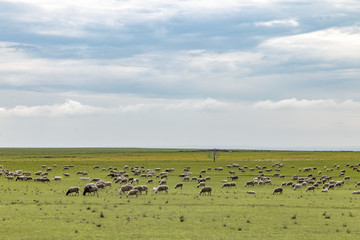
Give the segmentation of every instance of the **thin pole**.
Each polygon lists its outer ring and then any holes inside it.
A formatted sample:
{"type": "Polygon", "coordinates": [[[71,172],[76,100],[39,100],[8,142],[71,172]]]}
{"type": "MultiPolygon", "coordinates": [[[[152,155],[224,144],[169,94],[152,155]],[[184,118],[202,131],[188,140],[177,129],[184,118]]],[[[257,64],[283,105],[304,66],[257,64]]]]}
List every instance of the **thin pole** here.
{"type": "Polygon", "coordinates": [[[216,159],[216,149],[214,147],[213,154],[213,160],[215,163],[216,159]]]}

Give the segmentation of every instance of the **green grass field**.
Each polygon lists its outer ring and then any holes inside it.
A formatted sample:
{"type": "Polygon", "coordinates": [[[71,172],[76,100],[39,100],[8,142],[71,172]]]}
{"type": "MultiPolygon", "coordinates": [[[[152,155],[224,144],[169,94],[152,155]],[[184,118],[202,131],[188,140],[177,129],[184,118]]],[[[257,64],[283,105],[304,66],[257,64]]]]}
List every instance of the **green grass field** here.
{"type": "MultiPolygon", "coordinates": [[[[355,185],[360,179],[360,172],[355,171],[348,165],[356,165],[360,163],[360,152],[313,152],[279,151],[218,151],[215,163],[211,151],[206,150],[152,149],[124,149],[100,148],[88,149],[72,148],[70,149],[0,149],[0,164],[3,170],[31,172],[33,178],[36,171],[44,171],[50,166],[49,178],[62,175],[62,181],[46,183],[7,180],[4,175],[0,176],[0,239],[204,239],[358,239],[360,232],[360,195],[351,194],[356,190],[355,185]],[[145,170],[159,168],[163,171],[167,168],[175,168],[174,172],[169,173],[167,184],[169,188],[169,194],[149,192],[138,197],[119,195],[120,184],[113,184],[112,188],[99,189],[99,196],[83,196],[82,191],[87,182],[81,181],[77,171],[87,171],[89,179],[96,178],[112,181],[111,177],[106,177],[110,172],[109,167],[115,167],[119,170],[123,170],[124,165],[141,167],[145,170]],[[343,186],[322,194],[322,185],[314,191],[305,192],[306,186],[296,191],[286,186],[282,195],[272,195],[274,188],[280,186],[282,182],[290,182],[292,175],[307,176],[312,173],[318,180],[322,175],[330,176],[337,181],[343,180],[344,176],[339,176],[340,170],[346,170],[345,176],[350,176],[350,180],[346,180],[343,186]],[[189,166],[192,176],[199,177],[200,170],[212,168],[203,175],[211,179],[205,183],[213,188],[211,196],[199,196],[198,182],[185,182],[182,190],[173,187],[183,179],[177,176],[183,172],[185,166],[189,166]],[[259,176],[258,170],[248,171],[257,166],[265,167],[273,171],[263,173],[272,180],[272,185],[244,187],[246,182],[259,176]],[[230,171],[234,171],[239,178],[236,182],[237,188],[221,188],[222,180],[229,179],[230,171]],[[66,191],[72,186],[80,186],[80,196],[65,196],[66,191]],[[276,162],[285,164],[278,172],[285,178],[273,177],[276,162]],[[234,163],[248,167],[244,172],[226,166],[234,163]],[[63,166],[72,164],[74,167],[64,171],[63,166]],[[318,169],[306,172],[302,170],[309,167],[318,169]],[[256,191],[255,195],[246,194],[248,190],[256,191]],[[214,167],[223,167],[223,171],[215,171],[214,167]],[[324,166],[334,169],[331,171],[325,171],[324,166]],[[70,173],[70,177],[63,176],[65,172],[70,173]],[[323,172],[318,176],[318,170],[323,172]],[[101,168],[93,169],[97,165],[101,168]],[[334,168],[339,165],[339,169],[334,168]]],[[[150,189],[157,186],[158,179],[154,177],[154,184],[148,184],[150,189]]],[[[140,179],[140,184],[146,184],[147,178],[136,177],[140,179]]],[[[128,168],[129,177],[135,177],[128,168]]]]}

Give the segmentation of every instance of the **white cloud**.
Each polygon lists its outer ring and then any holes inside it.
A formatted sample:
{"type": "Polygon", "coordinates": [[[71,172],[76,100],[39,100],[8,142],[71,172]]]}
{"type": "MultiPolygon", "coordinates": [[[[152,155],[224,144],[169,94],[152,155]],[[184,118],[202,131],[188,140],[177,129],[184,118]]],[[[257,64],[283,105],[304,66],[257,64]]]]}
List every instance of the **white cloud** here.
{"type": "Polygon", "coordinates": [[[360,60],[360,36],[360,27],[343,27],[341,28],[331,28],[313,32],[290,36],[273,38],[266,41],[259,46],[262,49],[272,54],[276,53],[286,55],[294,59],[319,59],[325,61],[340,61],[351,62],[360,60]]]}
{"type": "Polygon", "coordinates": [[[347,100],[342,102],[338,102],[334,100],[330,99],[326,99],[310,100],[305,99],[299,100],[295,98],[290,99],[286,99],[278,101],[273,101],[269,100],[257,102],[254,105],[255,108],[270,109],[307,109],[328,110],[329,108],[341,110],[348,109],[360,109],[360,103],[352,100],[347,100]]]}
{"type": "Polygon", "coordinates": [[[35,106],[24,106],[20,105],[10,109],[1,108],[0,114],[7,115],[13,115],[23,117],[30,117],[47,116],[51,117],[66,116],[70,116],[85,115],[94,114],[98,113],[102,111],[102,109],[97,107],[92,106],[84,105],[79,102],[71,100],[69,100],[62,104],[47,105],[35,106]]]}
{"type": "Polygon", "coordinates": [[[263,22],[256,22],[255,25],[256,26],[272,27],[283,26],[291,27],[295,27],[299,26],[299,24],[297,20],[293,19],[284,19],[280,20],[275,20],[263,22]]]}
{"type": "MultiPolygon", "coordinates": [[[[136,86],[145,89],[156,89],[160,91],[163,89],[184,92],[191,85],[193,90],[199,89],[203,91],[217,91],[229,88],[232,83],[236,84],[238,77],[253,72],[252,67],[262,62],[263,55],[258,53],[238,51],[219,53],[202,50],[184,51],[150,52],[119,59],[53,59],[33,57],[15,43],[0,43],[0,84],[12,87],[23,87],[28,88],[42,86],[46,88],[72,89],[74,87],[96,92],[99,87],[108,87],[109,91],[136,86]]],[[[232,84],[231,88],[237,87],[232,84]]]]}
{"type": "Polygon", "coordinates": [[[127,104],[116,107],[112,107],[102,106],[102,107],[83,104],[78,101],[72,100],[68,100],[64,103],[60,104],[46,105],[30,106],[18,105],[12,108],[0,108],[0,116],[36,117],[42,116],[49,117],[74,116],[87,116],[97,114],[101,114],[114,115],[131,113],[142,113],[150,111],[222,111],[228,109],[229,105],[228,103],[219,101],[211,98],[205,99],[186,99],[182,100],[170,99],[142,99],[143,102],[134,104],[127,104]]]}

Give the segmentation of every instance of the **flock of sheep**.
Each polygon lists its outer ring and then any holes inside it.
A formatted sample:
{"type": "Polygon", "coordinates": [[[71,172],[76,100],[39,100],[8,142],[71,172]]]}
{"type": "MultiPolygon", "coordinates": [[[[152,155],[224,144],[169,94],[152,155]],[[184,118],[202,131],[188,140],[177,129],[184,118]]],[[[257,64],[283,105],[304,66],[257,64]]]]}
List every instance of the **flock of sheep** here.
{"type": "MultiPolygon", "coordinates": [[[[169,176],[174,177],[174,168],[169,168],[162,170],[161,168],[149,169],[142,167],[130,167],[126,165],[119,171],[116,167],[102,168],[102,172],[107,172],[105,178],[112,178],[108,181],[97,178],[91,178],[87,177],[88,173],[84,171],[80,171],[76,173],[81,181],[91,181],[83,189],[83,195],[98,195],[98,191],[107,187],[112,187],[113,184],[120,184],[119,195],[126,194],[126,197],[133,196],[137,197],[143,193],[148,194],[149,189],[148,185],[157,182],[158,186],[153,188],[154,193],[157,194],[161,192],[168,193],[169,189],[167,182],[169,176]],[[142,179],[145,179],[147,185],[141,185],[142,179]]],[[[271,168],[256,165],[253,169],[235,163],[222,167],[210,168],[204,169],[194,175],[190,170],[190,167],[185,167],[181,173],[177,174],[180,180],[174,187],[176,189],[183,188],[185,182],[196,182],[196,188],[200,188],[199,195],[211,194],[213,188],[207,185],[211,178],[203,176],[210,171],[228,172],[227,179],[222,180],[222,184],[221,188],[236,188],[239,177],[235,172],[244,173],[248,172],[247,176],[253,176],[245,183],[244,188],[266,185],[272,185],[272,178],[285,179],[286,176],[280,174],[283,163],[274,163],[271,168]]],[[[324,167],[324,173],[337,171],[338,176],[342,180],[334,180],[331,176],[324,174],[315,167],[298,169],[296,174],[291,176],[291,180],[287,182],[283,182],[273,190],[272,194],[282,194],[286,187],[295,191],[302,188],[306,188],[305,192],[319,190],[325,193],[330,190],[342,187],[351,178],[345,175],[346,171],[355,171],[360,172],[360,164],[354,165],[346,164],[343,170],[340,165],[335,164],[332,168],[324,167]]],[[[47,177],[52,168],[57,168],[57,164],[50,167],[44,165],[40,166],[45,170],[35,172],[32,178],[32,173],[19,170],[14,171],[6,170],[0,164],[0,176],[3,175],[7,180],[43,182],[59,181],[63,180],[61,176],[54,176],[51,180],[47,177]]],[[[74,185],[67,190],[66,195],[80,195],[80,187],[74,185]]],[[[75,166],[66,164],[63,169],[65,171],[75,166]]],[[[255,190],[248,190],[247,194],[256,194],[255,190]]],[[[360,194],[360,190],[354,190],[352,194],[360,194]]],[[[64,172],[63,177],[69,177],[70,173],[64,172]]],[[[100,169],[99,165],[94,167],[94,169],[100,169]]],[[[360,186],[360,181],[354,187],[360,186]]],[[[291,168],[296,168],[292,165],[291,168]]]]}

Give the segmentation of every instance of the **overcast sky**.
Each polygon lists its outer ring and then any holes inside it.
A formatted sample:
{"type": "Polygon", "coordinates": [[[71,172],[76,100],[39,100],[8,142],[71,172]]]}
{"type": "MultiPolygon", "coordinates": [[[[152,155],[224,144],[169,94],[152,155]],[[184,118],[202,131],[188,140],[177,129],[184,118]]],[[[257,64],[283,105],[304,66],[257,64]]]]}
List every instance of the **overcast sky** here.
{"type": "Polygon", "coordinates": [[[61,0],[0,0],[0,147],[203,147],[267,149],[360,149],[360,0],[315,0],[175,0],[171,1],[155,0],[61,0]]]}

